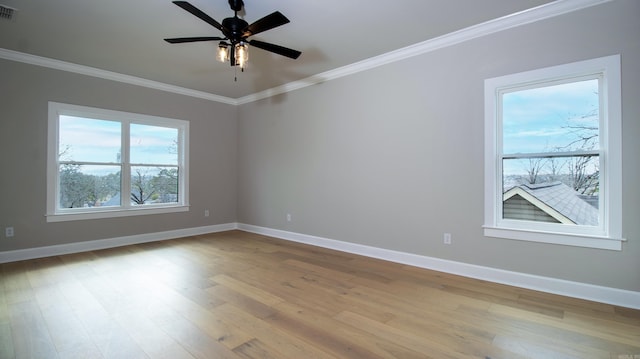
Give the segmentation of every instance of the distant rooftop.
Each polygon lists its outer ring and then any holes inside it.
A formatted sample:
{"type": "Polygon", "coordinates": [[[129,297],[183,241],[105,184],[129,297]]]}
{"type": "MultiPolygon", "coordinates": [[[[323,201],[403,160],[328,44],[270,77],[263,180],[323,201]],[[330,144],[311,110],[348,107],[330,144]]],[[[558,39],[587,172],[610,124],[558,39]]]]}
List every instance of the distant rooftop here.
{"type": "Polygon", "coordinates": [[[596,226],[599,222],[598,218],[599,214],[596,197],[586,198],[568,186],[559,181],[536,184],[522,184],[513,187],[506,191],[503,196],[503,200],[506,201],[514,196],[518,195],[525,199],[560,222],[566,222],[557,217],[564,217],[575,224],[596,226]]]}

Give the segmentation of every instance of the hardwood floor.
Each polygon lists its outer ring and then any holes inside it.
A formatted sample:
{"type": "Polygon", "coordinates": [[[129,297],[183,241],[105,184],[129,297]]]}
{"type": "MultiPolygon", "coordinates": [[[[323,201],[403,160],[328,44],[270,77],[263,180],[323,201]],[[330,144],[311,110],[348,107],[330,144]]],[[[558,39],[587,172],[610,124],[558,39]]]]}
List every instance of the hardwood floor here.
{"type": "Polygon", "coordinates": [[[640,359],[640,311],[515,288],[279,240],[239,231],[228,232],[77,254],[4,264],[0,265],[0,358],[343,358],[597,358],[640,359]]]}

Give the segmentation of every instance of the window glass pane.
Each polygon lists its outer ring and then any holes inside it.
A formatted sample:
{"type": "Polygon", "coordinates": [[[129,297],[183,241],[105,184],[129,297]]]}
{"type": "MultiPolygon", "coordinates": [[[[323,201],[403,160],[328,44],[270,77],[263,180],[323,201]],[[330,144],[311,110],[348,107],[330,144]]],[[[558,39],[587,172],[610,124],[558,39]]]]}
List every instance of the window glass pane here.
{"type": "Polygon", "coordinates": [[[159,203],[178,203],[178,166],[172,166],[155,167],[149,166],[133,166],[131,169],[131,191],[130,199],[132,205],[139,205],[159,203]]]}
{"type": "Polygon", "coordinates": [[[120,166],[76,165],[78,164],[62,164],[59,168],[60,190],[60,199],[59,208],[80,208],[114,206],[120,206],[120,182],[121,184],[120,166]]]}
{"type": "Polygon", "coordinates": [[[544,158],[508,159],[503,160],[503,218],[511,219],[595,226],[599,225],[599,192],[600,188],[599,167],[599,156],[595,155],[559,157],[544,158]]]}
{"type": "Polygon", "coordinates": [[[178,129],[164,127],[136,124],[131,124],[130,131],[130,162],[134,164],[157,164],[178,165],[178,129]]]}
{"type": "Polygon", "coordinates": [[[95,162],[116,163],[120,163],[121,149],[121,125],[119,122],[91,119],[64,115],[60,115],[59,120],[59,143],[58,154],[61,161],[95,162]]]}
{"type": "Polygon", "coordinates": [[[504,93],[502,99],[503,154],[552,152],[557,151],[591,150],[598,148],[599,120],[599,83],[598,79],[587,80],[504,93]]]}

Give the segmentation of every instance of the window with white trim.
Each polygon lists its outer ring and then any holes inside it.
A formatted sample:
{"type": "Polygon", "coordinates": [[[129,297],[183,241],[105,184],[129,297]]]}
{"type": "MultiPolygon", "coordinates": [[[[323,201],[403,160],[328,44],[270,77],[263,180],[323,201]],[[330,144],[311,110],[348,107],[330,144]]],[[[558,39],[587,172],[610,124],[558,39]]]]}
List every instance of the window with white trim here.
{"type": "Polygon", "coordinates": [[[188,121],[59,103],[49,101],[47,189],[47,221],[60,221],[188,211],[188,138],[189,126],[188,121]]]}
{"type": "Polygon", "coordinates": [[[485,80],[485,236],[596,248],[621,250],[621,228],[621,92],[619,55],[615,55],[494,78],[485,80]]]}

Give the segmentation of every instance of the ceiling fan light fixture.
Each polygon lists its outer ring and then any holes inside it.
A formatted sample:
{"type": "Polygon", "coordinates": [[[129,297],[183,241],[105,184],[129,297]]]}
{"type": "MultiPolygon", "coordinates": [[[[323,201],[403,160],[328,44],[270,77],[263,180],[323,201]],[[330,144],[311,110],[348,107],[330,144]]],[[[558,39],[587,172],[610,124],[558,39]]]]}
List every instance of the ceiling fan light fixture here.
{"type": "Polygon", "coordinates": [[[229,49],[228,44],[224,42],[220,42],[218,46],[217,52],[217,56],[218,61],[225,63],[229,60],[229,49]]]}
{"type": "Polygon", "coordinates": [[[239,43],[235,45],[236,64],[240,67],[244,68],[249,58],[248,48],[247,44],[243,42],[239,42],[239,43]]]}

